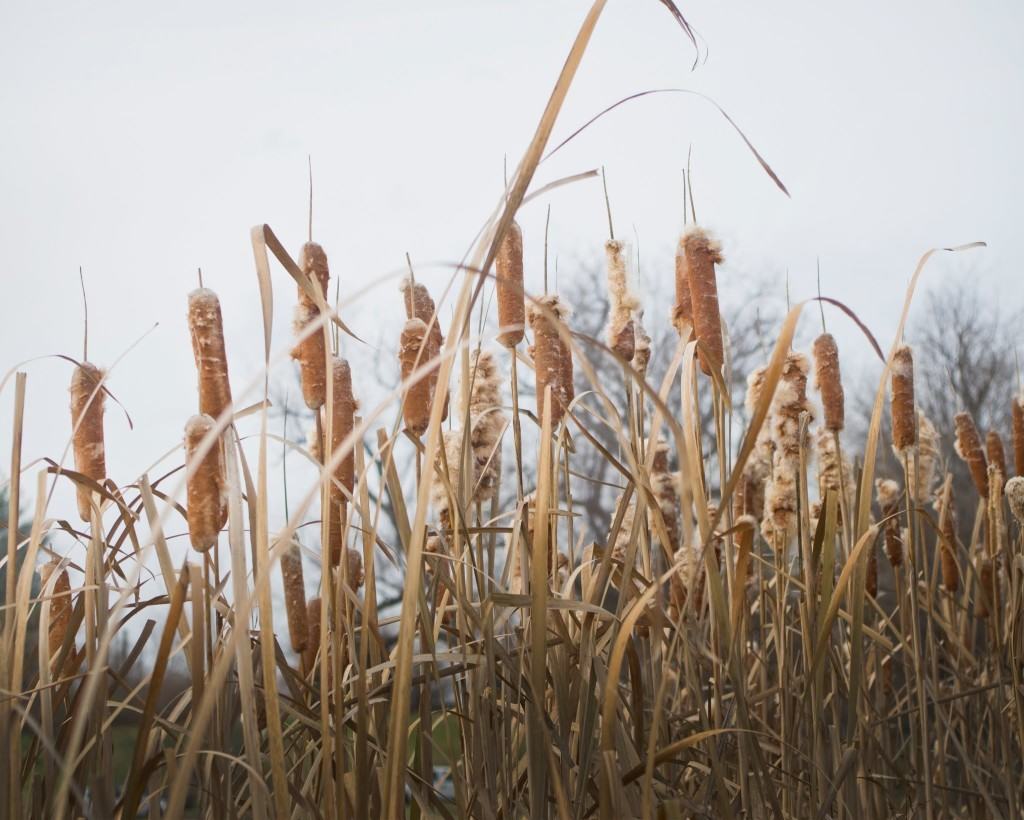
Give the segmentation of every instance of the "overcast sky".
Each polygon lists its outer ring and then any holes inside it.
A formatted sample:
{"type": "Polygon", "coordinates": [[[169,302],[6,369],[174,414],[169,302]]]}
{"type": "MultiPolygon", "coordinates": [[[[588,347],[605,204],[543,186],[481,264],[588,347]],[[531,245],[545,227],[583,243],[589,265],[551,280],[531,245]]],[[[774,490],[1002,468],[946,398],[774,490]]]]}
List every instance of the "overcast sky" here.
{"type": "MultiPolygon", "coordinates": [[[[307,220],[307,155],[312,155],[315,181],[314,235],[325,245],[344,295],[396,272],[409,251],[429,286],[439,289],[449,274],[426,263],[460,258],[501,194],[504,157],[519,161],[589,2],[434,2],[304,4],[286,10],[278,3],[3,3],[0,14],[0,276],[0,362],[4,371],[24,359],[58,352],[81,356],[82,319],[77,269],[84,267],[90,303],[90,359],[108,366],[148,329],[159,324],[112,372],[110,386],[135,418],[133,433],[115,410],[107,412],[108,459],[113,479],[125,484],[176,443],[195,404],[195,376],[184,317],[197,266],[222,299],[235,392],[259,379],[261,313],[247,230],[266,221],[296,254],[307,220]]],[[[537,183],[604,165],[618,232],[639,237],[643,275],[668,282],[681,220],[681,172],[692,144],[697,215],[724,240],[727,261],[719,286],[730,294],[730,277],[790,275],[793,299],[814,295],[815,258],[821,257],[824,291],[856,309],[886,346],[892,337],[904,286],[920,253],[932,246],[987,240],[991,246],[967,261],[941,260],[928,276],[979,275],[981,286],[1019,303],[1024,293],[1018,200],[1024,179],[1024,52],[1020,47],[1024,5],[1012,2],[793,3],[691,1],[681,8],[702,39],[707,58],[692,72],[694,50],[658,0],[609,0],[554,133],[556,142],[619,97],[651,88],[686,87],[709,94],[727,110],[789,187],[791,200],[778,191],[721,116],[708,104],[680,94],[648,97],[617,109],[539,169],[537,183]]],[[[551,251],[563,279],[599,249],[608,232],[600,183],[591,179],[532,203],[522,213],[530,288],[539,288],[544,213],[551,204],[551,251]]],[[[66,361],[29,363],[25,459],[59,455],[70,434],[66,361]]],[[[392,278],[348,310],[344,318],[369,342],[391,347],[400,301],[392,278]]],[[[293,288],[278,267],[275,350],[287,348],[293,288]]],[[[8,453],[13,392],[9,383],[0,397],[0,452],[8,453]]],[[[831,321],[849,355],[862,355],[867,347],[838,317],[831,321]]],[[[666,304],[647,304],[650,322],[665,321],[666,304]]],[[[72,512],[68,493],[54,513],[72,512]]]]}

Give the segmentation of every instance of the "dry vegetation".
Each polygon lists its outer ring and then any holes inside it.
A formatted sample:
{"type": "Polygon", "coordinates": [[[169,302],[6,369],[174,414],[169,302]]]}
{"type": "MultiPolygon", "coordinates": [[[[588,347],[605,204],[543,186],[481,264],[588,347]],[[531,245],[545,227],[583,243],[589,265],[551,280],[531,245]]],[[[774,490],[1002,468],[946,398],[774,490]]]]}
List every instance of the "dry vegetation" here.
{"type": "MultiPolygon", "coordinates": [[[[762,367],[750,374],[745,427],[734,418],[729,337],[719,315],[717,267],[726,251],[699,225],[684,229],[676,261],[676,305],[646,322],[676,327],[675,347],[651,349],[620,240],[606,244],[611,310],[605,341],[574,333],[571,312],[557,293],[523,293],[523,235],[515,221],[600,7],[598,3],[581,32],[534,140],[447,298],[455,318],[444,329],[428,289],[411,279],[403,284],[405,324],[394,344],[403,382],[390,401],[360,417],[344,347],[356,343],[327,298],[330,273],[324,248],[307,242],[295,262],[265,225],[251,236],[265,310],[274,297],[271,255],[298,285],[293,342],[282,353],[265,337],[268,367],[290,354],[299,362],[304,403],[316,413],[311,447],[287,443],[321,468],[282,528],[270,530],[267,400],[245,409],[232,404],[225,351],[220,304],[209,289],[190,294],[188,315],[200,389],[184,435],[185,470],[117,486],[107,475],[102,438],[106,375],[91,363],[76,365],[71,383],[74,465],[22,472],[19,441],[26,410],[24,373],[4,383],[15,412],[0,676],[0,814],[9,817],[397,817],[1017,817],[1024,811],[1021,754],[1024,743],[1024,556],[1024,396],[1001,396],[1012,408],[1011,461],[997,434],[958,414],[955,429],[936,430],[915,401],[913,353],[898,327],[874,401],[867,439],[851,452],[844,447],[844,391],[835,339],[819,336],[811,357],[791,347],[804,304],[790,310],[762,367]],[[619,494],[609,531],[595,533],[574,502],[574,459],[584,446],[599,447],[619,494]],[[936,457],[937,439],[954,437],[975,481],[973,520],[955,521],[950,482],[936,457]],[[404,573],[401,608],[387,617],[378,610],[377,573],[390,564],[404,573]],[[53,481],[74,483],[83,527],[46,507],[53,481]],[[165,703],[159,697],[172,658],[186,662],[191,686],[165,703]],[[496,284],[499,329],[480,336],[470,321],[496,284]],[[51,551],[46,536],[69,531],[85,546],[82,564],[51,551]],[[303,557],[296,529],[311,517],[319,522],[320,555],[303,557]],[[193,551],[176,567],[165,536],[187,525],[193,551]],[[255,464],[241,447],[235,421],[259,420],[255,464]],[[131,761],[122,773],[112,767],[116,728],[127,724],[131,761]],[[30,534],[17,528],[19,496],[36,500],[30,534]],[[615,383],[595,378],[594,361],[611,358],[620,368],[615,383]],[[111,640],[125,629],[133,649],[114,665],[111,640]],[[876,481],[882,460],[899,465],[903,477],[876,481]],[[283,578],[284,608],[273,606],[270,579],[283,578]],[[149,664],[135,685],[126,675],[144,652],[149,664]],[[649,384],[648,362],[658,357],[666,377],[649,384]],[[520,387],[535,384],[536,407],[520,404],[520,387]],[[381,524],[384,502],[397,525],[394,540],[381,524]],[[712,408],[709,430],[701,430],[702,401],[712,408]],[[158,579],[143,586],[143,567],[155,567],[158,579]],[[28,641],[32,618],[46,640],[28,641]],[[880,444],[891,424],[893,453],[880,444]]],[[[908,287],[906,314],[928,253],[908,287]]]]}

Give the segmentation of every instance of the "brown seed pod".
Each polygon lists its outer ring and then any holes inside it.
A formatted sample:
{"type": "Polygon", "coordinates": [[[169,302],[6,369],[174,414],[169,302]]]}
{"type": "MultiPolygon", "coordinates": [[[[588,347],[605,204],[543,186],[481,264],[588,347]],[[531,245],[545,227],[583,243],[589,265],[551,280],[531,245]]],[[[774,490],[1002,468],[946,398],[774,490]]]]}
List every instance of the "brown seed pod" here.
{"type": "MultiPolygon", "coordinates": [[[[354,400],[350,367],[346,360],[336,357],[332,360],[333,382],[333,410],[331,430],[332,454],[338,450],[352,433],[357,402],[354,400]]],[[[348,497],[342,488],[351,494],[354,487],[354,452],[348,452],[335,470],[329,493],[331,508],[330,533],[330,549],[332,565],[336,565],[340,558],[348,506],[348,497]]]]}
{"type": "Polygon", "coordinates": [[[226,516],[227,498],[221,443],[214,441],[203,458],[197,461],[198,451],[203,440],[215,427],[215,422],[210,416],[202,414],[190,417],[185,427],[185,446],[187,470],[187,514],[190,538],[193,548],[199,551],[206,551],[216,544],[226,516]]]}
{"type": "MultiPolygon", "coordinates": [[[[300,249],[299,266],[313,287],[318,287],[321,294],[326,302],[330,276],[327,256],[322,246],[314,242],[307,242],[300,249]]],[[[300,302],[305,302],[315,308],[317,303],[312,299],[301,286],[298,290],[298,297],[300,302]]]]}
{"type": "Polygon", "coordinates": [[[905,345],[898,348],[893,356],[891,382],[892,396],[891,401],[893,436],[893,447],[901,456],[917,443],[917,416],[915,407],[913,357],[911,349],[905,345]]]}
{"type": "Polygon", "coordinates": [[[292,543],[282,555],[280,561],[290,641],[293,650],[300,653],[306,649],[308,638],[307,610],[301,553],[298,544],[292,543]]]}
{"type": "MultiPolygon", "coordinates": [[[[48,633],[48,650],[51,663],[63,644],[69,629],[73,606],[71,598],[69,577],[66,569],[62,569],[54,582],[50,601],[46,604],[50,609],[48,633]]],[[[60,561],[56,559],[39,567],[40,583],[45,587],[52,575],[60,566],[60,561]]]]}
{"type": "Polygon", "coordinates": [[[1014,397],[1012,404],[1012,433],[1014,454],[1015,472],[1017,476],[1024,476],[1024,395],[1014,397]]]}
{"type": "MultiPolygon", "coordinates": [[[[987,433],[985,442],[988,462],[995,467],[998,472],[998,475],[1004,482],[1007,476],[1007,466],[1002,438],[996,431],[992,430],[987,433]]],[[[993,494],[998,495],[1002,492],[1002,486],[998,486],[990,489],[994,490],[993,494]]]]}
{"type": "Polygon", "coordinates": [[[350,548],[346,551],[346,579],[347,585],[350,589],[357,590],[363,586],[364,580],[364,573],[362,553],[358,550],[350,548]]]}
{"type": "MultiPolygon", "coordinates": [[[[416,437],[422,436],[428,427],[433,399],[433,376],[428,374],[413,384],[407,384],[403,407],[403,416],[407,430],[416,437]]],[[[399,358],[401,365],[401,375],[403,383],[407,382],[415,371],[425,366],[429,360],[425,352],[421,356],[421,351],[427,338],[427,326],[420,318],[412,318],[407,321],[401,333],[399,352],[399,358]]]]}
{"type": "Polygon", "coordinates": [[[312,670],[320,647],[321,631],[321,597],[314,597],[308,601],[306,618],[307,626],[307,640],[302,655],[304,673],[308,673],[312,670]]]}
{"type": "Polygon", "coordinates": [[[998,611],[999,604],[997,598],[998,593],[996,579],[995,562],[989,558],[980,557],[976,560],[979,579],[979,585],[977,593],[975,613],[978,618],[987,619],[993,611],[998,611]]]}
{"type": "Polygon", "coordinates": [[[957,556],[957,528],[954,497],[952,491],[952,484],[948,481],[947,489],[942,492],[937,500],[939,518],[940,542],[940,557],[943,586],[950,594],[957,592],[960,586],[960,574],[957,556]]]}
{"type": "MultiPolygon", "coordinates": [[[[75,469],[92,480],[102,483],[106,478],[103,418],[105,394],[100,384],[104,374],[99,368],[89,362],[84,362],[74,370],[71,385],[71,407],[75,469]]],[[[76,488],[79,514],[83,521],[91,521],[90,490],[79,484],[76,488]]]]}
{"type": "Polygon", "coordinates": [[[815,377],[816,387],[820,391],[824,415],[824,428],[839,433],[844,427],[844,392],[841,381],[838,351],[835,339],[831,334],[825,333],[815,339],[813,346],[813,353],[815,364],[815,377]]]}
{"type": "Polygon", "coordinates": [[[954,421],[956,433],[955,450],[961,459],[968,465],[976,488],[980,496],[988,498],[988,481],[987,462],[978,430],[970,413],[961,411],[954,416],[954,421]]]}
{"type": "Polygon", "coordinates": [[[878,567],[877,548],[873,538],[867,547],[868,551],[867,563],[865,579],[865,592],[872,598],[876,598],[878,591],[878,567]]]}
{"type": "Polygon", "coordinates": [[[695,335],[703,348],[701,364],[705,374],[722,368],[724,360],[724,347],[719,306],[715,266],[723,261],[719,244],[710,238],[702,228],[693,226],[684,233],[682,242],[690,291],[695,335]]]}
{"type": "Polygon", "coordinates": [[[900,493],[899,485],[895,481],[879,479],[876,482],[876,497],[882,516],[886,519],[884,524],[885,550],[891,565],[896,568],[903,564],[903,546],[901,534],[900,520],[898,516],[900,493]]]}
{"type": "Polygon", "coordinates": [[[629,288],[625,252],[627,246],[624,242],[617,240],[607,240],[605,247],[606,251],[609,300],[609,317],[607,331],[608,346],[626,361],[632,361],[636,348],[636,344],[633,314],[639,307],[639,301],[629,288]]]}
{"type": "Polygon", "coordinates": [[[693,313],[687,263],[685,251],[685,234],[680,240],[675,257],[675,302],[671,316],[672,323],[681,337],[689,341],[693,334],[693,313]]]}
{"type": "Polygon", "coordinates": [[[521,228],[516,222],[512,221],[499,247],[496,259],[496,296],[498,307],[498,319],[500,330],[497,339],[503,346],[511,348],[516,346],[524,339],[526,309],[525,308],[523,262],[523,243],[521,228]]]}
{"type": "MultiPolygon", "coordinates": [[[[401,283],[406,311],[407,319],[419,318],[428,328],[427,347],[420,359],[421,364],[435,360],[441,353],[444,343],[444,338],[441,332],[439,316],[436,316],[436,306],[425,285],[414,283],[408,278],[401,283]]],[[[439,373],[435,369],[430,375],[430,394],[435,396],[439,373]]],[[[441,421],[447,420],[449,409],[449,397],[446,392],[441,421]]]]}
{"type": "MultiPolygon", "coordinates": [[[[322,326],[298,343],[291,355],[298,361],[304,401],[309,409],[317,409],[323,405],[326,399],[327,349],[322,326]]],[[[317,289],[326,302],[329,278],[329,272],[326,254],[320,245],[309,242],[303,245],[300,255],[299,265],[312,287],[317,289]]],[[[301,286],[298,291],[298,303],[295,314],[294,328],[297,335],[301,334],[312,324],[320,320],[320,312],[316,301],[301,286]]]]}
{"type": "Polygon", "coordinates": [[[559,423],[574,397],[572,349],[559,333],[559,327],[564,328],[569,312],[568,306],[555,294],[542,296],[530,305],[528,313],[530,326],[534,333],[534,343],[530,351],[534,361],[536,375],[537,415],[542,416],[545,388],[551,386],[552,402],[551,414],[553,427],[559,423]]]}
{"type": "Polygon", "coordinates": [[[217,295],[210,289],[200,288],[188,293],[188,321],[192,345],[199,381],[199,412],[216,419],[231,405],[232,400],[225,346],[221,308],[217,295]]]}

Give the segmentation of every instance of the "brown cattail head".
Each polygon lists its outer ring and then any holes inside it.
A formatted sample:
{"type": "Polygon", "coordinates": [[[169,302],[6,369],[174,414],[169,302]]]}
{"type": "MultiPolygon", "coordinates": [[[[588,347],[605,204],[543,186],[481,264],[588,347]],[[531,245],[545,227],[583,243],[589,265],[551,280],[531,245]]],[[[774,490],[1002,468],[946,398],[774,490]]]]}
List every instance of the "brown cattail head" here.
{"type": "Polygon", "coordinates": [[[568,342],[561,337],[559,328],[567,330],[565,323],[570,311],[566,303],[555,293],[541,297],[530,304],[528,312],[529,324],[534,333],[534,342],[530,350],[535,366],[538,417],[543,414],[545,388],[551,386],[552,402],[551,412],[553,426],[559,423],[574,397],[572,350],[568,342]]]}
{"type": "MultiPolygon", "coordinates": [[[[425,285],[412,282],[411,278],[406,278],[401,284],[406,310],[407,319],[418,318],[428,327],[426,347],[420,358],[420,364],[434,361],[440,354],[444,344],[444,339],[440,326],[440,318],[436,314],[436,306],[425,285]]],[[[430,396],[435,395],[439,373],[435,369],[430,375],[430,396]]],[[[446,393],[442,417],[442,422],[448,419],[448,396],[446,393]]]]}
{"type": "Polygon", "coordinates": [[[231,405],[232,400],[229,380],[220,303],[215,293],[211,289],[199,288],[188,294],[188,320],[194,356],[199,378],[199,411],[216,419],[231,405]]]}
{"type": "Polygon", "coordinates": [[[190,417],[185,427],[185,446],[187,470],[187,514],[190,538],[193,548],[200,551],[206,551],[216,544],[220,530],[226,518],[227,506],[227,497],[222,448],[219,441],[213,441],[203,458],[198,460],[200,446],[204,439],[215,427],[215,421],[208,415],[202,414],[190,417]]]}
{"type": "Polygon", "coordinates": [[[282,555],[280,561],[290,641],[293,650],[300,653],[306,649],[308,640],[308,619],[301,554],[298,544],[292,543],[282,555]]]}
{"type": "Polygon", "coordinates": [[[882,515],[885,520],[884,524],[885,550],[891,565],[895,568],[901,566],[903,562],[903,545],[901,535],[900,519],[897,514],[899,509],[900,489],[896,481],[879,479],[876,482],[876,498],[882,515]]]}
{"type": "MultiPolygon", "coordinates": [[[[332,360],[333,380],[333,408],[331,432],[331,450],[332,454],[340,448],[351,434],[354,427],[354,416],[357,404],[353,396],[351,373],[348,361],[336,357],[332,360]]],[[[330,488],[329,499],[331,506],[330,529],[330,552],[332,565],[336,565],[340,558],[348,506],[348,497],[342,488],[351,495],[354,485],[354,452],[350,451],[341,461],[335,471],[330,488]]]]}
{"type": "Polygon", "coordinates": [[[1017,476],[1024,476],[1024,394],[1014,397],[1012,404],[1012,433],[1014,454],[1015,472],[1017,476]]]}
{"type": "MultiPolygon", "coordinates": [[[[405,399],[403,405],[403,415],[407,431],[418,437],[425,432],[429,424],[433,395],[434,379],[432,374],[427,374],[414,383],[407,385],[405,399]]],[[[420,318],[412,318],[407,321],[401,333],[399,352],[402,379],[405,383],[416,370],[426,366],[429,360],[425,343],[429,346],[427,325],[420,318]]]]}
{"type": "MultiPolygon", "coordinates": [[[[307,242],[301,247],[299,259],[299,266],[313,287],[318,289],[326,302],[330,275],[327,256],[322,246],[314,242],[307,242]]],[[[316,301],[312,299],[301,286],[298,290],[298,297],[300,302],[305,301],[316,308],[316,301]]]]}
{"type": "Polygon", "coordinates": [[[496,259],[496,295],[498,306],[498,322],[501,329],[497,337],[500,344],[510,348],[519,344],[524,337],[525,321],[525,306],[523,264],[523,241],[520,226],[513,220],[499,247],[496,259]]]}
{"type": "MultiPolygon", "coordinates": [[[[1005,452],[1002,439],[998,432],[992,430],[987,433],[985,442],[988,462],[995,467],[1001,480],[1005,480],[1007,476],[1007,465],[1005,456],[1005,452]]],[[[992,494],[999,495],[1002,491],[1002,486],[991,487],[992,494]]]]}
{"type": "Polygon", "coordinates": [[[874,539],[872,539],[867,546],[868,551],[866,572],[865,577],[865,593],[872,598],[876,598],[878,591],[878,568],[877,547],[874,539]]]}
{"type": "Polygon", "coordinates": [[[957,454],[969,467],[973,481],[980,496],[988,498],[988,480],[987,463],[980,436],[972,416],[967,412],[959,412],[954,417],[954,421],[956,433],[955,450],[957,454]]]}
{"type": "MultiPolygon", "coordinates": [[[[48,635],[48,651],[51,662],[62,647],[69,628],[73,608],[71,598],[69,577],[66,569],[61,569],[55,580],[48,605],[50,609],[48,635]]],[[[39,567],[39,573],[42,586],[45,587],[52,575],[60,566],[61,562],[56,559],[39,567]]]]}
{"type": "Polygon", "coordinates": [[[648,369],[651,355],[651,338],[642,323],[642,310],[634,321],[634,353],[632,361],[633,368],[643,377],[645,377],[648,369]]]}
{"type": "MultiPolygon", "coordinates": [[[[74,457],[76,471],[97,482],[104,482],[106,475],[103,419],[105,393],[101,385],[104,373],[91,363],[84,362],[74,370],[71,385],[71,412],[72,416],[74,457]]],[[[83,521],[91,520],[90,490],[79,484],[76,489],[79,513],[83,521]]]]}
{"type": "Polygon", "coordinates": [[[1017,476],[1007,481],[1005,487],[1005,493],[1011,513],[1020,525],[1024,528],[1024,477],[1017,476]]]}
{"type": "Polygon", "coordinates": [[[675,302],[671,315],[672,323],[681,337],[688,341],[693,336],[693,312],[685,247],[685,235],[680,239],[675,258],[675,302]]]}
{"type": "Polygon", "coordinates": [[[960,585],[960,574],[957,557],[957,526],[954,499],[951,480],[947,476],[947,481],[944,489],[935,500],[939,518],[940,544],[940,556],[943,587],[950,593],[958,592],[960,585]]]}
{"type": "Polygon", "coordinates": [[[913,358],[911,350],[907,345],[897,348],[893,358],[891,383],[892,393],[891,403],[892,407],[893,447],[901,456],[917,443],[916,411],[915,407],[913,358]]]}
{"type": "Polygon", "coordinates": [[[979,585],[977,593],[975,613],[978,618],[988,618],[992,612],[997,611],[998,604],[997,597],[996,569],[994,559],[980,557],[976,560],[979,579],[979,585]]]}
{"type": "Polygon", "coordinates": [[[319,648],[321,636],[321,597],[314,597],[306,603],[307,640],[302,654],[304,671],[308,673],[313,667],[319,648]]]}
{"type": "MultiPolygon", "coordinates": [[[[298,343],[292,352],[292,357],[298,361],[303,395],[307,407],[316,410],[324,404],[326,391],[327,352],[324,330],[319,327],[298,343]]],[[[303,245],[300,255],[299,265],[310,284],[326,301],[329,277],[327,258],[321,246],[315,243],[309,242],[303,245]]],[[[310,325],[320,320],[320,311],[316,301],[301,286],[298,291],[298,303],[295,314],[294,329],[297,335],[304,333],[310,325]]]]}
{"type": "Polygon", "coordinates": [[[813,350],[815,365],[815,384],[821,394],[825,429],[835,432],[841,431],[844,426],[844,393],[841,381],[838,351],[835,339],[831,334],[823,333],[814,341],[813,350]]]}
{"type": "Polygon", "coordinates": [[[831,491],[836,494],[839,516],[839,523],[841,524],[842,499],[849,499],[848,487],[853,473],[852,467],[846,459],[841,457],[840,451],[837,447],[835,434],[826,427],[819,427],[815,437],[815,447],[818,463],[819,496],[824,500],[827,492],[831,491]]]}
{"type": "Polygon", "coordinates": [[[346,553],[346,568],[347,577],[346,581],[349,588],[353,590],[357,590],[363,586],[364,578],[363,557],[360,551],[349,547],[346,553]]]}
{"type": "Polygon", "coordinates": [[[625,253],[627,244],[619,240],[610,239],[605,243],[609,300],[609,316],[607,335],[609,347],[619,356],[628,362],[633,359],[636,347],[635,330],[633,315],[639,307],[639,301],[629,288],[625,253]]]}
{"type": "Polygon", "coordinates": [[[722,263],[721,248],[701,227],[693,226],[684,232],[681,242],[691,297],[694,333],[703,348],[702,367],[706,373],[721,369],[724,359],[724,347],[718,298],[715,265],[722,263]]]}

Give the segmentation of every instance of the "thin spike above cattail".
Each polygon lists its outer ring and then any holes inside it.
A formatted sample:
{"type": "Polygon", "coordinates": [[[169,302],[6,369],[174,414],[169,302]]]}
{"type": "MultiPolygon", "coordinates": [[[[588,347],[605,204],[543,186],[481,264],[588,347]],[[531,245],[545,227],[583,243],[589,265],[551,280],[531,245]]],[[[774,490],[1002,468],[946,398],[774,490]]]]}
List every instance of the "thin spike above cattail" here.
{"type": "Polygon", "coordinates": [[[306,649],[308,642],[308,618],[301,552],[298,544],[292,543],[281,556],[280,563],[290,641],[293,651],[301,653],[306,649]]]}
{"type": "Polygon", "coordinates": [[[412,318],[407,321],[401,333],[399,351],[402,381],[406,384],[403,406],[403,416],[406,428],[411,434],[417,437],[422,436],[429,424],[433,395],[433,379],[431,373],[421,377],[414,383],[408,383],[415,371],[427,366],[428,360],[426,356],[421,354],[428,336],[427,325],[420,318],[412,318]]]}
{"type": "Polygon", "coordinates": [[[1017,476],[1024,476],[1024,394],[1015,397],[1012,402],[1012,434],[1014,454],[1015,472],[1017,476]]]}
{"type": "MultiPolygon", "coordinates": [[[[322,406],[326,399],[327,359],[327,347],[323,328],[319,327],[296,344],[291,356],[299,362],[303,397],[307,407],[315,410],[322,406]]],[[[329,277],[327,258],[322,246],[308,241],[301,249],[299,264],[311,287],[317,289],[326,302],[329,277]]],[[[294,327],[296,335],[303,335],[313,323],[320,321],[320,311],[316,300],[301,286],[298,290],[298,303],[295,310],[294,327]]]]}
{"type": "Polygon", "coordinates": [[[192,345],[199,381],[199,412],[217,420],[232,403],[232,398],[228,372],[221,308],[217,295],[211,289],[199,288],[188,294],[188,321],[192,345]]]}
{"type": "MultiPolygon", "coordinates": [[[[103,420],[105,393],[101,384],[104,375],[102,370],[90,363],[84,362],[74,370],[70,387],[74,458],[76,471],[101,484],[106,478],[105,449],[103,420]]],[[[91,491],[80,483],[76,488],[79,516],[86,522],[91,521],[91,491]]]]}
{"type": "Polygon", "coordinates": [[[815,365],[815,384],[821,395],[824,419],[823,420],[824,428],[833,432],[843,431],[845,421],[844,394],[841,379],[838,350],[834,337],[830,334],[824,333],[816,338],[813,345],[813,353],[815,365]]]}
{"type": "MultiPolygon", "coordinates": [[[[353,395],[351,371],[347,360],[335,357],[332,362],[333,378],[333,410],[331,432],[331,451],[332,455],[343,445],[354,429],[354,417],[357,405],[353,395]]],[[[354,453],[351,447],[334,472],[334,480],[330,485],[329,499],[331,506],[330,533],[330,554],[332,565],[337,565],[342,551],[348,506],[348,496],[354,489],[354,453]]]]}
{"type": "Polygon", "coordinates": [[[538,417],[542,416],[545,388],[550,386],[552,397],[551,417],[553,426],[558,425],[574,397],[572,348],[562,337],[558,328],[566,329],[565,324],[570,312],[567,304],[556,294],[547,294],[530,304],[528,312],[529,324],[534,333],[534,342],[529,351],[534,361],[536,378],[537,411],[538,417]]]}
{"type": "Polygon", "coordinates": [[[917,442],[917,417],[915,405],[913,357],[911,349],[904,344],[896,350],[893,357],[891,382],[892,396],[891,402],[892,410],[893,448],[903,457],[917,442]]]}
{"type": "Polygon", "coordinates": [[[723,261],[720,245],[697,225],[685,230],[681,241],[691,298],[694,333],[703,350],[701,362],[702,368],[706,373],[721,369],[724,361],[724,346],[719,305],[716,272],[716,266],[723,261]]]}
{"type": "Polygon", "coordinates": [[[635,328],[633,316],[639,305],[639,301],[629,288],[626,261],[626,253],[627,245],[623,241],[611,239],[605,243],[609,302],[609,317],[607,329],[608,346],[618,355],[628,362],[633,359],[636,347],[635,328]]]}
{"type": "Polygon", "coordinates": [[[956,433],[955,450],[957,454],[968,466],[977,491],[981,497],[988,498],[988,482],[987,463],[980,436],[972,416],[967,412],[959,412],[954,417],[954,421],[956,433]]]}
{"type": "Polygon", "coordinates": [[[997,431],[992,430],[987,433],[985,443],[988,462],[996,468],[999,477],[1000,485],[990,488],[995,495],[1001,494],[1002,490],[1001,482],[1005,481],[1007,474],[1007,467],[1004,448],[1002,439],[997,431]]]}
{"type": "Polygon", "coordinates": [[[209,415],[201,414],[190,418],[185,427],[185,446],[187,470],[187,515],[190,539],[193,548],[204,552],[215,545],[226,517],[227,497],[222,450],[220,441],[213,441],[203,458],[197,461],[199,449],[204,439],[214,430],[215,422],[209,415]]]}
{"type": "Polygon", "coordinates": [[[516,346],[524,339],[526,315],[523,268],[523,241],[520,226],[513,219],[499,247],[496,259],[496,298],[498,306],[498,322],[501,329],[497,338],[501,345],[511,348],[516,346]]]}

